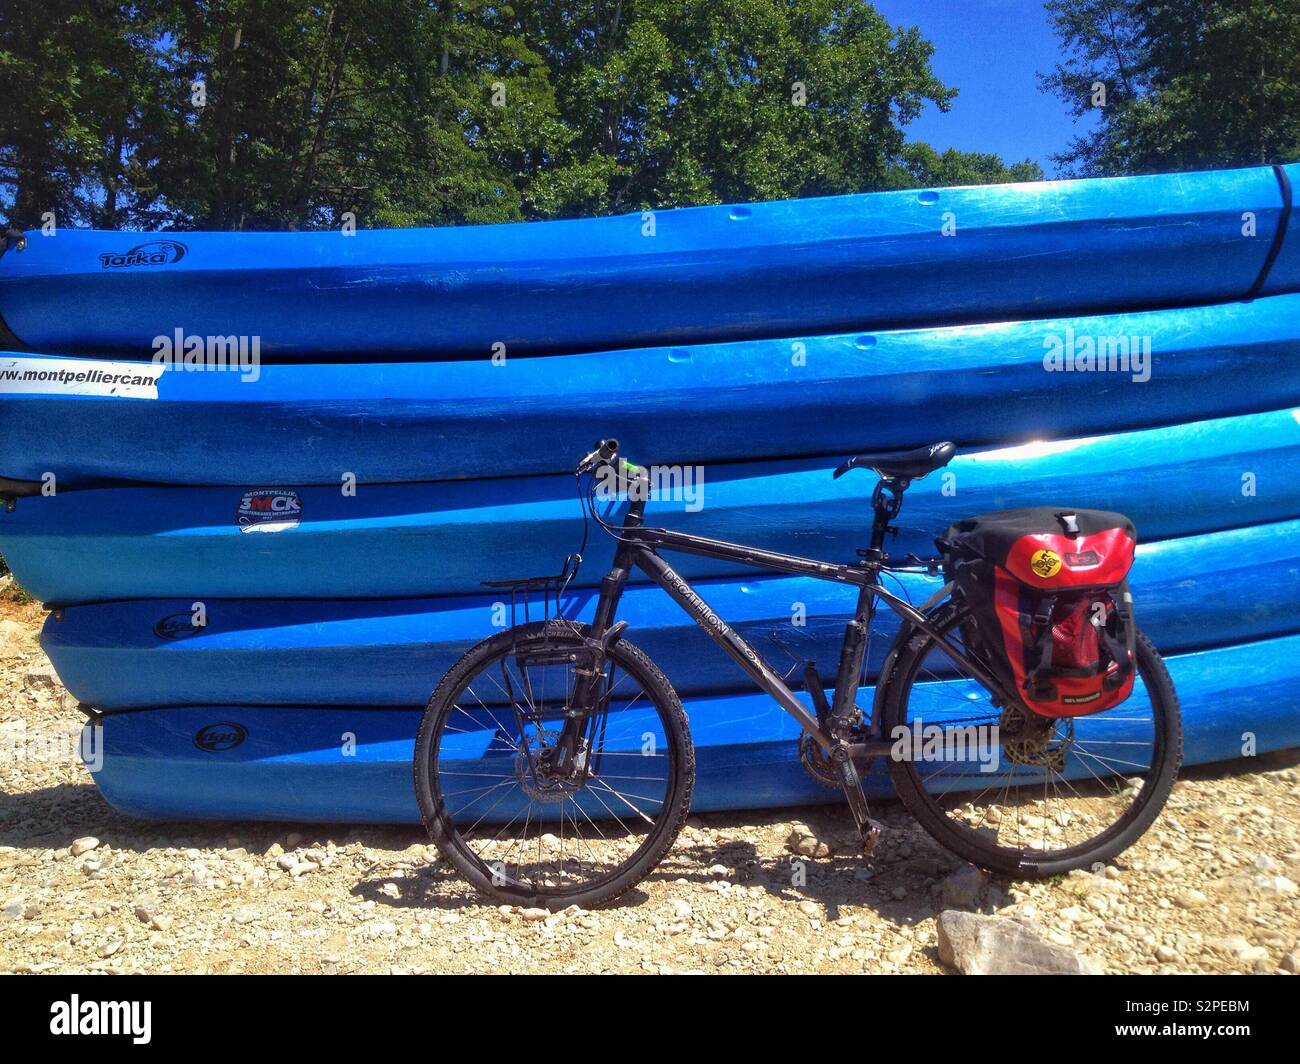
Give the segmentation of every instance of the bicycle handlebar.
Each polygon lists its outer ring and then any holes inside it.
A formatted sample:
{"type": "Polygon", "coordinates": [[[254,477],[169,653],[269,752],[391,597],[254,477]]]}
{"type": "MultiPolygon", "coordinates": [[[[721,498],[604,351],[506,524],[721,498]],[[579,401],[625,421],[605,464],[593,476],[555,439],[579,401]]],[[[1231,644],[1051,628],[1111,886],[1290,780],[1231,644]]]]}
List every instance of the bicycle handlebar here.
{"type": "Polygon", "coordinates": [[[611,438],[597,441],[595,449],[584,457],[580,462],[576,470],[576,475],[581,475],[613,460],[617,455],[619,448],[619,443],[617,439],[611,438]]]}

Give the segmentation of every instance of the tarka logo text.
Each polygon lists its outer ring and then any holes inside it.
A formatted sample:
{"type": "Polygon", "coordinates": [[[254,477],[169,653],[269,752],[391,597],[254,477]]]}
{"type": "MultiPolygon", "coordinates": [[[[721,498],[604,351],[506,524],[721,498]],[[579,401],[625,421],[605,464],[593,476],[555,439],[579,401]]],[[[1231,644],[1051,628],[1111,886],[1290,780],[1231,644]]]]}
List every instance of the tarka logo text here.
{"type": "Polygon", "coordinates": [[[101,253],[99,257],[102,269],[114,269],[161,266],[177,263],[184,258],[188,250],[185,244],[174,240],[160,240],[139,244],[125,252],[111,252],[101,253]]]}
{"type": "Polygon", "coordinates": [[[201,633],[204,629],[194,623],[194,616],[189,612],[182,612],[163,617],[156,622],[153,629],[155,635],[162,639],[172,641],[189,638],[201,633]]]}

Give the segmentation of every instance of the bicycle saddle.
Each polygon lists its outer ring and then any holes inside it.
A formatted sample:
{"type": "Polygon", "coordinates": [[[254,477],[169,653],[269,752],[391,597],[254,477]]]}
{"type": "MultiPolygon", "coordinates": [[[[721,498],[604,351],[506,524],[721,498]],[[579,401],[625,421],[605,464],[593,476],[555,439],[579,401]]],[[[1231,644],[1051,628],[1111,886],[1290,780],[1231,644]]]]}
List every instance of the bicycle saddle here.
{"type": "Polygon", "coordinates": [[[857,455],[848,459],[834,471],[833,477],[837,479],[854,468],[869,468],[882,477],[906,480],[916,480],[947,464],[955,454],[955,445],[950,442],[941,442],[901,453],[869,454],[857,455]]]}

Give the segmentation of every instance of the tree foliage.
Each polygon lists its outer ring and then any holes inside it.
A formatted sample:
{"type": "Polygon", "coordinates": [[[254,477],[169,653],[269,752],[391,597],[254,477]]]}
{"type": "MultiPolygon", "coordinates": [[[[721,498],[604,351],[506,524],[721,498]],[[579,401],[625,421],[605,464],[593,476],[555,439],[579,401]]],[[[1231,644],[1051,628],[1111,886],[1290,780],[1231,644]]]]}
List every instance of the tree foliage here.
{"type": "Polygon", "coordinates": [[[1094,132],[1078,137],[1057,161],[1080,175],[1102,175],[1259,164],[1300,159],[1300,0],[1048,0],[1046,6],[1067,57],[1052,71],[1041,75],[1044,86],[1062,98],[1079,117],[1093,109],[1094,83],[1105,85],[1105,105],[1097,110],[1100,120],[1094,132]]]}
{"type": "Polygon", "coordinates": [[[30,227],[52,210],[60,224],[150,228],[309,228],[337,225],[349,211],[361,226],[398,226],[588,215],[658,207],[831,194],[934,183],[971,183],[1042,178],[1036,165],[906,143],[904,128],[929,104],[946,110],[955,93],[930,70],[932,47],[915,28],[893,26],[865,0],[325,0],[8,0],[0,6],[0,79],[12,90],[0,115],[0,202],[14,221],[30,227]]]}
{"type": "Polygon", "coordinates": [[[944,186],[944,187],[1040,181],[1045,177],[1038,163],[1028,160],[1008,165],[996,154],[947,149],[941,154],[928,144],[916,143],[904,146],[891,172],[890,187],[901,188],[944,186]]]}

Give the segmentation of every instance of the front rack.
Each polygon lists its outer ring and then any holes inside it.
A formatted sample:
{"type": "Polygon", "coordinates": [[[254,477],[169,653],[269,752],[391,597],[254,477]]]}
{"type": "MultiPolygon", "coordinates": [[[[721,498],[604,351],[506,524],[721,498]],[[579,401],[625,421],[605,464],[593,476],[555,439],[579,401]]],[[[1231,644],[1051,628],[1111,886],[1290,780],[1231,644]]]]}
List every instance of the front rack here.
{"type": "Polygon", "coordinates": [[[481,582],[483,587],[496,590],[509,589],[511,593],[511,627],[519,625],[518,611],[522,600],[525,624],[531,623],[531,609],[530,594],[542,593],[542,622],[561,617],[561,597],[568,585],[575,577],[581,563],[581,555],[567,555],[558,574],[481,582]]]}

